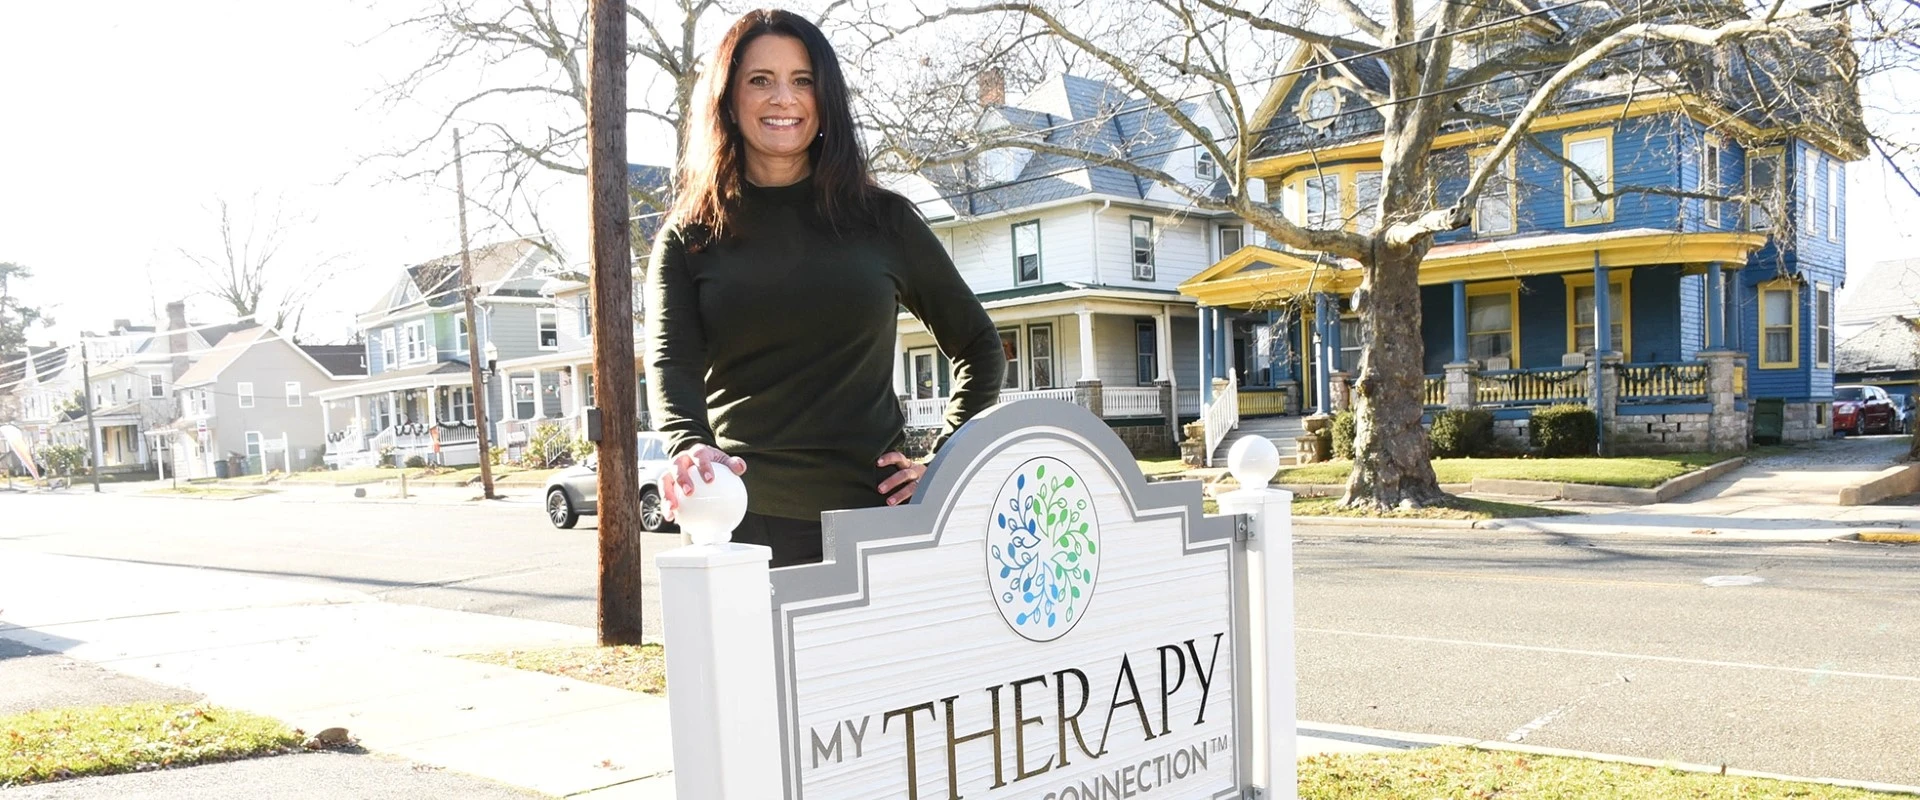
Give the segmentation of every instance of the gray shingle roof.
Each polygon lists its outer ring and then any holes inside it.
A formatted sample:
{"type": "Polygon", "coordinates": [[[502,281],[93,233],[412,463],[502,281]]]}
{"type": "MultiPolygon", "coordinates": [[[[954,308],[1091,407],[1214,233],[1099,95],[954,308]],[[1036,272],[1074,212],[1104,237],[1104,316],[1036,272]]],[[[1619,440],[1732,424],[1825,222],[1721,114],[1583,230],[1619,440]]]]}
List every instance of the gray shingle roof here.
{"type": "Polygon", "coordinates": [[[368,369],[365,358],[366,352],[364,345],[297,345],[331,374],[337,377],[368,375],[368,369]]]}
{"type": "MultiPolygon", "coordinates": [[[[1040,133],[1046,143],[1112,156],[1151,169],[1163,169],[1176,154],[1192,157],[1193,149],[1173,118],[1144,98],[1131,97],[1124,89],[1104,82],[1073,75],[1057,75],[1014,104],[994,107],[990,112],[1017,130],[1040,133]]],[[[1144,200],[1155,184],[1123,169],[1054,153],[1033,153],[1018,174],[1004,181],[988,182],[977,169],[966,165],[945,165],[924,170],[921,175],[933,184],[961,214],[976,215],[1015,209],[1086,194],[1100,194],[1144,200]]],[[[1183,100],[1180,111],[1191,116],[1201,109],[1201,103],[1183,100]]],[[[1218,197],[1229,189],[1223,180],[1208,189],[1218,197]]]]}
{"type": "Polygon", "coordinates": [[[1861,375],[1873,373],[1920,371],[1920,322],[1908,317],[1892,316],[1884,319],[1864,330],[1840,342],[1837,346],[1835,372],[1841,375],[1861,375]]]}

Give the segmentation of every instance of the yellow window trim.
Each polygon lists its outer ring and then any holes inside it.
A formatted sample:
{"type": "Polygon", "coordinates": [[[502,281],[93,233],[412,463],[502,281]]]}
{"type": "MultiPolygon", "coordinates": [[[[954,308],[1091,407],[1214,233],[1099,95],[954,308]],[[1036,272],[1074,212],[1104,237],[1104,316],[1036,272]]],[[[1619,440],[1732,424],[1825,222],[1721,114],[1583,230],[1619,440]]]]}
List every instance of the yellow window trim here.
{"type": "MultiPolygon", "coordinates": [[[[1587,141],[1604,140],[1606,147],[1606,170],[1605,181],[1598,181],[1603,193],[1612,192],[1616,168],[1613,142],[1614,128],[1610,126],[1581,132],[1567,134],[1562,137],[1562,157],[1572,160],[1570,153],[1573,145],[1587,141]]],[[[1563,167],[1563,217],[1564,227],[1579,227],[1611,223],[1615,216],[1615,197],[1602,201],[1603,207],[1601,216],[1593,220],[1574,221],[1574,187],[1579,180],[1570,168],[1563,167]]]]}
{"type": "MultiPolygon", "coordinates": [[[[1520,280],[1510,280],[1474,283],[1467,284],[1466,290],[1470,305],[1471,298],[1478,296],[1504,294],[1509,297],[1510,319],[1509,335],[1512,341],[1511,369],[1523,369],[1522,360],[1520,290],[1520,280]]],[[[1469,340],[1473,332],[1469,329],[1469,340]]]]}
{"type": "Polygon", "coordinates": [[[1757,344],[1759,369],[1797,369],[1800,365],[1799,349],[1800,339],[1800,320],[1799,285],[1795,280],[1782,278],[1758,284],[1757,320],[1758,338],[1757,344]],[[1767,333],[1766,314],[1766,297],[1769,292],[1787,292],[1790,297],[1790,359],[1769,361],[1766,346],[1767,333]]]}
{"type": "MultiPolygon", "coordinates": [[[[1520,187],[1517,181],[1517,151],[1510,151],[1504,160],[1503,171],[1507,181],[1507,198],[1511,228],[1505,231],[1488,232],[1483,231],[1479,211],[1479,202],[1475,202],[1472,218],[1472,229],[1475,234],[1486,235],[1510,235],[1518,231],[1517,198],[1520,187]]],[[[1470,169],[1475,160],[1492,152],[1492,147],[1470,150],[1469,159],[1470,169]]]]}
{"type": "Polygon", "coordinates": [[[1353,230],[1359,215],[1357,175],[1361,173],[1384,173],[1380,163],[1350,162],[1305,170],[1288,177],[1282,186],[1282,215],[1302,227],[1307,227],[1308,209],[1304,183],[1311,178],[1334,177],[1338,179],[1341,205],[1340,212],[1344,230],[1353,230]]]}
{"type": "MultiPolygon", "coordinates": [[[[1562,276],[1566,285],[1567,341],[1567,354],[1576,352],[1577,341],[1576,290],[1580,288],[1593,288],[1596,283],[1593,272],[1571,273],[1562,276]]],[[[1622,284],[1621,312],[1622,318],[1622,332],[1621,341],[1613,343],[1621,353],[1626,355],[1627,360],[1631,360],[1632,315],[1631,310],[1632,300],[1631,283],[1633,270],[1615,269],[1609,277],[1610,281],[1622,284]]],[[[1596,320],[1596,344],[1598,321],[1596,320]]]]}
{"type": "MultiPolygon", "coordinates": [[[[1821,308],[1817,307],[1812,311],[1816,333],[1814,344],[1815,350],[1814,359],[1816,367],[1832,367],[1831,359],[1823,359],[1827,354],[1820,346],[1818,333],[1821,308]]],[[[1816,282],[1815,287],[1814,301],[1817,306],[1822,292],[1826,293],[1830,304],[1837,304],[1831,285],[1823,282],[1816,282]]],[[[1833,349],[1837,352],[1837,342],[1835,338],[1834,325],[1837,314],[1829,313],[1827,326],[1829,342],[1833,344],[1833,349]]]]}

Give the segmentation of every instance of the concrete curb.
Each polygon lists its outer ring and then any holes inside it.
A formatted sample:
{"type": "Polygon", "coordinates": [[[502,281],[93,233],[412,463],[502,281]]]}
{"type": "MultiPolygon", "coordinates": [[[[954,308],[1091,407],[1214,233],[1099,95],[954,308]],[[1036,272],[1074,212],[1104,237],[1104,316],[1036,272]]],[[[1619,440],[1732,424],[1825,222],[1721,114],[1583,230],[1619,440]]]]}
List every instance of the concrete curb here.
{"type": "Polygon", "coordinates": [[[1628,505],[1646,505],[1667,502],[1744,465],[1746,456],[1731,458],[1669,480],[1654,488],[1640,488],[1504,479],[1477,478],[1472,483],[1471,492],[1628,505]]]}
{"type": "Polygon", "coordinates": [[[1905,464],[1893,466],[1881,471],[1876,477],[1860,483],[1841,488],[1838,494],[1837,503],[1842,506],[1868,505],[1893,497],[1920,492],[1920,464],[1905,464]]]}
{"type": "Polygon", "coordinates": [[[1487,520],[1430,519],[1294,515],[1292,519],[1295,526],[1352,527],[1373,527],[1427,529],[1474,529],[1487,520]]]}
{"type": "Polygon", "coordinates": [[[1356,742],[1389,749],[1405,750],[1439,746],[1457,746],[1483,750],[1614,763],[1691,772],[1834,786],[1877,792],[1920,796],[1920,786],[1912,786],[1833,778],[1804,777],[1685,762],[1543,747],[1490,740],[1479,740],[1463,737],[1396,732],[1301,720],[1295,724],[1300,736],[1356,742]]]}
{"type": "Polygon", "coordinates": [[[1889,544],[1920,544],[1920,533],[1904,531],[1863,530],[1849,538],[1860,541],[1867,542],[1889,544]]]}
{"type": "Polygon", "coordinates": [[[228,502],[250,499],[275,493],[273,490],[255,489],[252,494],[233,496],[215,496],[184,494],[175,494],[160,492],[148,491],[129,493],[133,496],[159,499],[228,502]]]}

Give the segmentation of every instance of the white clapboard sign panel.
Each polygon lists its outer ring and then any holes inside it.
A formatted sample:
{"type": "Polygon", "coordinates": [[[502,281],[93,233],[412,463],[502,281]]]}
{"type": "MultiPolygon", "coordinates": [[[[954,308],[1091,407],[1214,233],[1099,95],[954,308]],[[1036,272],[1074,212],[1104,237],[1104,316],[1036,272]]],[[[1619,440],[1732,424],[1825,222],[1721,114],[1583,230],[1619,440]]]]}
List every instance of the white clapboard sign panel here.
{"type": "Polygon", "coordinates": [[[972,421],[942,449],[911,505],[825,514],[827,563],[772,571],[786,797],[790,800],[1096,799],[1149,793],[1164,798],[1239,797],[1240,775],[1233,620],[1232,522],[1203,516],[1197,483],[1148,485],[1116,434],[1084,408],[1058,401],[1025,401],[1000,406],[972,421]]]}

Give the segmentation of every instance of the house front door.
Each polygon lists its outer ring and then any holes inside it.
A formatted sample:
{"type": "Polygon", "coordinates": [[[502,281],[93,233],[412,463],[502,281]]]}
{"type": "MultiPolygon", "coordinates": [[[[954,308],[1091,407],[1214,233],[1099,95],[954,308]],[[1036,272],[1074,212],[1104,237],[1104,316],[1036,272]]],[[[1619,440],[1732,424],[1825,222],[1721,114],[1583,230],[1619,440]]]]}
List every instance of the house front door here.
{"type": "Polygon", "coordinates": [[[916,350],[911,355],[911,396],[915,399],[927,399],[935,397],[938,378],[936,374],[937,360],[933,350],[916,350]]]}
{"type": "Polygon", "coordinates": [[[512,393],[514,404],[514,419],[521,420],[528,420],[535,419],[537,415],[537,398],[534,381],[530,378],[517,378],[512,381],[512,393]]]}

